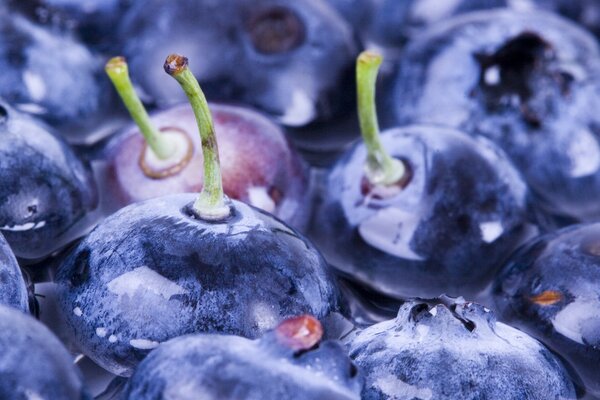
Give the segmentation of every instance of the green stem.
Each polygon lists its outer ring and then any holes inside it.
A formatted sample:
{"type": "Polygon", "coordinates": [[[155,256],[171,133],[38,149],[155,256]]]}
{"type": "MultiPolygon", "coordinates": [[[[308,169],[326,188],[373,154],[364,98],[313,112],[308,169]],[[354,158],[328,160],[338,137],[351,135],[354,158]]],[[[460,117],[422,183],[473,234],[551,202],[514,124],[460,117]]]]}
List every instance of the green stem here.
{"type": "Polygon", "coordinates": [[[108,61],[105,67],[105,71],[111,80],[122,100],[146,141],[151,149],[159,159],[168,159],[175,151],[174,146],[167,140],[160,133],[152,123],[149,116],[134,89],[129,76],[128,66],[124,57],[114,57],[108,61]]]}
{"type": "Polygon", "coordinates": [[[390,156],[383,146],[380,139],[380,132],[377,118],[375,100],[375,92],[377,76],[382,60],[382,55],[369,51],[364,51],[358,56],[356,68],[358,111],[361,131],[368,152],[367,156],[366,173],[367,177],[372,184],[389,186],[394,185],[401,181],[407,171],[402,162],[390,156]]]}
{"type": "Polygon", "coordinates": [[[217,142],[212,118],[207,101],[197,80],[188,68],[188,59],[183,56],[173,54],[167,57],[164,66],[165,71],[177,80],[188,97],[195,115],[201,138],[204,163],[204,178],[203,189],[194,205],[194,209],[200,217],[211,220],[221,220],[227,218],[231,212],[230,208],[226,205],[222,182],[217,142]]]}

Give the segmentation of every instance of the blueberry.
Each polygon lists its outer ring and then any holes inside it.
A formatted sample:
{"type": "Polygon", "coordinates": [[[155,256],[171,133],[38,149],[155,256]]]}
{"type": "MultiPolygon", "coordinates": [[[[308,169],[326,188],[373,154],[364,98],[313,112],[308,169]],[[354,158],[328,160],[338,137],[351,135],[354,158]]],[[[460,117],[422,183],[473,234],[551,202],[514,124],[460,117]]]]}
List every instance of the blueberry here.
{"type": "MultiPolygon", "coordinates": [[[[304,230],[310,217],[312,196],[309,186],[309,170],[286,139],[283,132],[278,126],[262,115],[250,109],[231,105],[211,104],[211,109],[215,119],[215,129],[219,141],[225,194],[231,198],[245,202],[267,211],[296,228],[304,230]]],[[[149,150],[147,144],[136,126],[129,126],[108,142],[104,151],[109,173],[105,184],[108,197],[114,198],[117,207],[135,202],[174,193],[196,192],[202,188],[203,158],[194,115],[189,105],[178,105],[152,114],[152,121],[158,129],[182,134],[187,138],[191,153],[173,169],[161,168],[158,172],[140,164],[149,150]]]]}
{"type": "Polygon", "coordinates": [[[535,5],[543,9],[547,9],[560,14],[578,23],[586,28],[600,38],[600,4],[595,0],[581,0],[577,1],[563,0],[535,0],[535,5]]]}
{"type": "Polygon", "coordinates": [[[510,0],[456,0],[440,3],[434,0],[382,0],[377,8],[372,25],[372,34],[375,41],[384,45],[392,47],[400,47],[406,44],[410,39],[418,38],[424,30],[454,16],[474,11],[505,7],[509,5],[510,0]]]}
{"type": "Polygon", "coordinates": [[[135,0],[14,0],[20,8],[24,10],[38,22],[51,25],[55,29],[60,28],[74,31],[85,43],[101,50],[109,50],[116,39],[115,24],[135,0]]]}
{"type": "Polygon", "coordinates": [[[0,399],[29,400],[34,399],[79,400],[90,399],[85,392],[79,371],[74,367],[72,359],[65,348],[53,334],[44,326],[31,317],[11,308],[0,305],[0,399]]]}
{"type": "Polygon", "coordinates": [[[251,340],[238,336],[206,334],[190,335],[170,340],[151,353],[139,366],[129,382],[124,399],[146,399],[169,398],[175,400],[195,399],[201,392],[205,399],[312,399],[360,399],[361,380],[341,344],[335,341],[320,341],[320,333],[314,331],[321,328],[317,320],[308,316],[300,316],[283,322],[275,331],[267,332],[261,339],[251,340]]]}
{"type": "Polygon", "coordinates": [[[333,10],[318,0],[295,1],[279,0],[199,2],[194,0],[171,2],[153,0],[137,3],[128,12],[120,31],[120,37],[127,38],[123,52],[130,63],[133,75],[147,94],[160,105],[172,104],[181,100],[184,96],[175,94],[173,83],[165,80],[159,66],[165,56],[164,48],[187,52],[190,57],[200,60],[193,69],[210,99],[240,102],[254,106],[272,115],[285,125],[302,126],[319,119],[329,119],[344,111],[344,107],[353,96],[346,94],[353,58],[358,49],[351,27],[333,10]]]}
{"type": "Polygon", "coordinates": [[[534,339],[515,329],[496,321],[492,312],[474,303],[450,302],[446,299],[444,304],[434,302],[409,301],[401,307],[396,319],[379,323],[363,330],[348,340],[350,355],[364,375],[366,380],[362,396],[364,400],[387,399],[504,399],[521,400],[576,399],[576,394],[568,375],[558,358],[534,339]]]}
{"type": "Polygon", "coordinates": [[[600,397],[600,382],[598,370],[600,357],[600,224],[585,224],[570,227],[545,235],[531,241],[512,257],[495,281],[493,293],[499,315],[506,321],[540,340],[566,360],[574,371],[577,381],[581,381],[591,396],[600,397]]]}
{"type": "Polygon", "coordinates": [[[396,122],[406,123],[415,121],[457,127],[470,134],[487,137],[503,148],[521,172],[537,198],[536,207],[540,213],[572,220],[594,220],[600,218],[600,204],[597,200],[600,193],[599,101],[600,57],[595,39],[565,19],[542,12],[491,11],[471,14],[445,23],[425,33],[407,48],[402,58],[391,100],[396,122]]]}
{"type": "Polygon", "coordinates": [[[97,203],[97,194],[95,184],[88,166],[79,159],[70,147],[45,125],[14,110],[4,102],[0,101],[0,200],[0,230],[18,257],[27,258],[39,258],[47,255],[74,237],[78,222],[82,222],[87,213],[95,208],[97,203]]]}
{"type": "Polygon", "coordinates": [[[0,76],[0,95],[18,109],[42,118],[48,123],[59,129],[61,134],[73,140],[83,141],[87,134],[101,122],[100,111],[105,108],[110,98],[103,90],[100,66],[95,58],[87,49],[67,35],[51,31],[34,23],[15,13],[10,13],[0,7],[0,64],[2,72],[0,76]]]}
{"type": "Polygon", "coordinates": [[[271,216],[234,200],[235,213],[226,221],[217,223],[197,219],[191,208],[195,195],[182,194],[164,197],[130,205],[108,218],[89,234],[60,267],[57,275],[60,305],[70,330],[83,352],[106,369],[120,375],[129,375],[136,364],[160,343],[175,337],[194,332],[219,332],[254,338],[287,317],[307,312],[321,319],[340,309],[338,290],[320,254],[306,239],[271,216]]]}
{"type": "Polygon", "coordinates": [[[13,253],[3,236],[0,233],[0,304],[7,305],[21,310],[25,312],[29,312],[28,297],[28,293],[23,276],[13,253]]]}
{"type": "Polygon", "coordinates": [[[333,266],[373,289],[394,297],[421,296],[433,297],[445,293],[457,295],[473,295],[485,286],[510,252],[519,244],[526,229],[526,207],[527,190],[522,180],[501,150],[485,139],[473,139],[458,131],[433,126],[409,126],[386,131],[381,138],[383,145],[392,156],[402,161],[409,169],[410,177],[403,187],[380,188],[371,186],[365,177],[364,168],[367,151],[364,143],[356,143],[331,170],[317,217],[317,241],[326,258],[333,266]]]}

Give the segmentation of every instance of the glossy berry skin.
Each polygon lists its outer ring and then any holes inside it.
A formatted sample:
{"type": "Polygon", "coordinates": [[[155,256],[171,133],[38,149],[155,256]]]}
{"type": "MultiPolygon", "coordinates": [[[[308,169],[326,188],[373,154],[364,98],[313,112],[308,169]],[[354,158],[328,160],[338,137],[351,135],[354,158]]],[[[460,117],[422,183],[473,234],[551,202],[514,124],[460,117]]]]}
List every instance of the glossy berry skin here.
{"type": "Polygon", "coordinates": [[[98,61],[83,45],[67,35],[51,31],[30,21],[16,13],[0,8],[0,64],[2,71],[0,78],[0,96],[9,102],[16,108],[41,118],[51,125],[59,129],[60,135],[80,141],[87,135],[89,130],[100,123],[99,113],[107,105],[109,97],[104,90],[109,85],[104,83],[98,61]]]}
{"type": "Polygon", "coordinates": [[[461,14],[481,10],[506,7],[511,0],[467,0],[449,1],[441,3],[434,0],[382,0],[375,13],[372,25],[372,35],[376,42],[389,47],[402,47],[411,39],[418,38],[423,31],[445,20],[461,14]]]}
{"type": "Polygon", "coordinates": [[[481,306],[471,303],[443,305],[410,300],[401,307],[396,319],[379,323],[365,329],[349,340],[349,353],[365,377],[365,384],[361,399],[369,400],[408,399],[474,400],[478,399],[535,400],[577,399],[575,390],[564,367],[556,356],[534,339],[515,329],[496,321],[493,313],[481,306]]]}
{"type": "Polygon", "coordinates": [[[232,201],[236,213],[223,223],[212,223],[196,219],[190,208],[196,197],[192,194],[180,194],[150,200],[125,207],[107,219],[91,232],[60,267],[57,276],[60,307],[75,341],[83,352],[104,368],[118,375],[129,376],[136,365],[159,343],[188,333],[215,332],[254,338],[287,317],[307,313],[320,319],[340,310],[339,292],[321,255],[306,239],[271,216],[237,201],[232,201]]]}
{"type": "Polygon", "coordinates": [[[487,284],[507,256],[519,243],[526,229],[525,212],[527,190],[519,175],[499,149],[484,139],[475,140],[460,132],[444,128],[416,125],[386,131],[382,135],[383,146],[392,156],[405,161],[412,175],[405,188],[373,189],[364,176],[366,149],[362,142],[355,144],[331,170],[317,215],[316,240],[329,263],[349,277],[377,291],[396,298],[416,296],[434,297],[444,293],[469,296],[474,295],[487,284]]]}
{"type": "Polygon", "coordinates": [[[600,218],[600,204],[597,200],[600,194],[600,115],[597,111],[600,106],[600,55],[594,38],[567,20],[541,11],[531,12],[489,11],[457,18],[431,30],[407,48],[398,72],[392,98],[396,121],[402,123],[414,121],[457,127],[470,134],[488,137],[503,149],[521,172],[537,199],[535,204],[541,213],[572,220],[590,221],[600,218]]]}
{"type": "MultiPolygon", "coordinates": [[[[312,195],[309,186],[309,170],[286,139],[284,132],[275,124],[262,115],[247,108],[215,104],[210,104],[211,112],[213,116],[219,148],[222,175],[225,194],[231,198],[242,201],[271,213],[297,229],[304,230],[311,212],[312,195]]],[[[148,176],[140,166],[140,157],[146,148],[144,140],[137,127],[129,127],[111,139],[104,151],[110,174],[104,186],[111,192],[107,196],[113,199],[117,208],[136,202],[169,194],[199,192],[203,185],[203,159],[200,139],[196,121],[191,107],[187,104],[173,107],[153,114],[152,120],[159,129],[175,129],[187,136],[193,144],[193,153],[189,162],[178,173],[159,179],[148,176]]]]}
{"type": "Polygon", "coordinates": [[[191,66],[191,70],[198,79],[208,98],[218,101],[235,101],[250,105],[268,113],[287,126],[304,126],[316,120],[327,120],[344,111],[354,95],[350,92],[354,58],[358,50],[352,30],[343,18],[327,5],[318,0],[295,1],[283,0],[228,0],[216,2],[189,0],[165,3],[161,0],[151,0],[134,5],[127,14],[120,30],[120,37],[127,38],[122,52],[127,57],[133,78],[155,102],[161,105],[177,103],[184,99],[184,93],[176,89],[176,83],[166,78],[162,69],[165,47],[172,52],[186,54],[189,59],[204,60],[191,66]]]}
{"type": "Polygon", "coordinates": [[[493,290],[494,302],[502,319],[537,338],[565,359],[572,367],[578,379],[582,381],[588,393],[596,398],[600,397],[600,374],[598,367],[600,360],[600,224],[585,224],[569,227],[540,237],[530,242],[511,258],[495,281],[493,290]]]}
{"type": "Polygon", "coordinates": [[[0,304],[13,307],[25,312],[29,312],[28,297],[28,293],[22,273],[15,257],[4,237],[0,233],[0,304]]]}
{"type": "Polygon", "coordinates": [[[14,110],[0,100],[0,183],[0,231],[5,237],[17,257],[34,259],[45,256],[74,238],[77,223],[83,220],[88,212],[97,206],[97,193],[95,184],[89,167],[80,160],[69,146],[44,124],[14,110]]]}
{"type": "Polygon", "coordinates": [[[258,340],[250,340],[242,337],[229,335],[190,335],[173,339],[163,344],[149,355],[139,366],[129,382],[122,399],[146,400],[164,398],[176,400],[195,400],[200,392],[206,400],[226,400],[231,399],[266,400],[293,399],[306,400],[360,400],[361,381],[344,348],[337,341],[324,341],[318,347],[302,352],[294,352],[277,341],[271,331],[258,340]]]}
{"type": "Polygon", "coordinates": [[[85,392],[80,374],[74,365],[72,358],[59,340],[43,325],[31,317],[4,305],[0,305],[0,398],[24,400],[35,399],[78,400],[90,399],[85,392]]]}

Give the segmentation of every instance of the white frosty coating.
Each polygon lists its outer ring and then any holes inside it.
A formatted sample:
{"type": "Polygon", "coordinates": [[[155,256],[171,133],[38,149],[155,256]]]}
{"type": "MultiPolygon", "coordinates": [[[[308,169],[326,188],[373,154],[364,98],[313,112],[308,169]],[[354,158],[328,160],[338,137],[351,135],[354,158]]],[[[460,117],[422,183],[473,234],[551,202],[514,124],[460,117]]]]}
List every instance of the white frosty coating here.
{"type": "Polygon", "coordinates": [[[426,338],[426,337],[429,332],[430,328],[428,325],[420,324],[421,325],[417,325],[416,330],[417,337],[415,338],[419,341],[420,341],[426,338]]]}
{"type": "Polygon", "coordinates": [[[137,290],[151,292],[168,300],[174,295],[185,294],[187,291],[175,283],[146,266],[142,266],[121,275],[109,282],[107,286],[110,291],[120,296],[126,295],[132,298],[137,290]]]}
{"type": "MultiPolygon", "coordinates": [[[[463,98],[457,98],[454,96],[440,96],[438,87],[446,87],[448,93],[455,93],[463,87],[474,87],[477,83],[477,76],[474,74],[465,74],[464,71],[470,70],[468,67],[451,69],[452,74],[448,73],[448,65],[453,65],[456,61],[455,47],[448,47],[448,49],[439,54],[430,64],[426,76],[431,77],[422,89],[423,92],[415,111],[416,115],[424,116],[423,122],[439,123],[448,126],[460,126],[465,122],[469,120],[470,112],[470,101],[472,100],[467,97],[463,98]],[[428,109],[453,110],[453,113],[437,113],[423,112],[428,109]]],[[[472,64],[477,63],[473,57],[472,64]]]]}
{"type": "Polygon", "coordinates": [[[537,8],[533,1],[529,0],[508,0],[508,4],[509,8],[519,11],[528,11],[533,10],[537,8]]]}
{"type": "Polygon", "coordinates": [[[47,93],[47,89],[45,83],[43,79],[40,75],[28,70],[25,70],[22,75],[25,85],[31,97],[35,101],[39,101],[43,100],[47,93]]]}
{"type": "Polygon", "coordinates": [[[42,228],[46,225],[46,221],[40,221],[36,223],[34,222],[29,222],[24,224],[18,225],[7,225],[0,227],[0,230],[11,231],[16,232],[33,230],[42,228]]]}
{"type": "Polygon", "coordinates": [[[415,399],[420,400],[430,400],[433,396],[432,390],[428,388],[421,389],[414,385],[411,385],[399,379],[392,374],[388,374],[377,378],[373,385],[373,386],[380,390],[380,391],[391,399],[396,400],[411,400],[415,399]]]}
{"type": "Polygon", "coordinates": [[[429,311],[430,314],[435,317],[437,314],[438,310],[438,306],[434,306],[436,307],[432,307],[429,311]]]}
{"type": "Polygon", "coordinates": [[[600,167],[600,147],[593,134],[587,129],[583,129],[577,133],[576,140],[569,141],[570,145],[567,149],[567,154],[570,160],[571,167],[570,170],[570,175],[575,178],[582,177],[594,174],[600,167]]]}
{"type": "Polygon", "coordinates": [[[40,395],[40,394],[30,389],[26,389],[24,393],[27,399],[28,400],[48,400],[40,395]]]}
{"type": "Polygon", "coordinates": [[[279,120],[282,124],[290,126],[301,126],[306,124],[314,118],[315,114],[315,110],[313,102],[310,96],[303,90],[299,88],[293,90],[291,97],[291,103],[282,116],[279,117],[279,120]]]}
{"type": "Polygon", "coordinates": [[[215,400],[215,396],[210,394],[210,389],[203,386],[200,382],[189,381],[187,382],[178,382],[178,385],[167,385],[162,394],[164,399],[191,400],[215,400]]]}
{"type": "Polygon", "coordinates": [[[108,339],[109,342],[112,343],[116,343],[118,339],[115,335],[110,335],[108,339]]]}
{"type": "Polygon", "coordinates": [[[268,193],[267,188],[263,186],[255,186],[248,189],[248,193],[249,203],[254,206],[270,213],[274,212],[276,208],[276,204],[268,193]]]}
{"type": "Polygon", "coordinates": [[[102,338],[106,337],[107,333],[107,329],[102,327],[98,327],[100,328],[96,328],[96,335],[102,338]]]}
{"type": "MultiPolygon", "coordinates": [[[[493,335],[477,333],[486,327],[483,323],[479,323],[477,330],[471,333],[462,332],[468,335],[477,335],[477,340],[469,340],[469,345],[457,348],[439,336],[443,333],[447,335],[447,330],[441,330],[429,331],[423,342],[416,342],[415,337],[420,334],[417,326],[430,324],[424,322],[415,324],[415,329],[405,329],[397,332],[396,327],[397,323],[406,324],[404,320],[399,321],[389,320],[371,326],[363,330],[352,340],[351,351],[361,346],[368,345],[373,342],[380,342],[383,336],[387,348],[393,352],[401,352],[412,347],[421,349],[425,346],[439,346],[451,351],[459,351],[462,358],[470,357],[478,358],[485,353],[518,353],[525,357],[535,356],[541,347],[540,343],[516,329],[502,323],[494,323],[493,335]]],[[[461,323],[457,321],[455,325],[459,326],[461,323]]],[[[447,317],[445,312],[442,317],[447,317]]]]}
{"type": "Polygon", "coordinates": [[[442,1],[438,0],[420,0],[413,2],[411,13],[412,17],[421,21],[432,23],[452,14],[460,3],[460,0],[446,0],[442,1]]]}
{"type": "Polygon", "coordinates": [[[16,108],[20,110],[31,114],[42,115],[47,113],[47,109],[44,107],[38,104],[32,103],[19,103],[21,104],[16,104],[16,108]]]}
{"type": "Polygon", "coordinates": [[[274,310],[274,306],[267,303],[257,302],[251,305],[250,314],[253,320],[261,331],[264,331],[272,328],[276,325],[278,321],[278,317],[280,314],[278,310],[274,310]]]}
{"type": "Polygon", "coordinates": [[[568,304],[553,317],[552,322],[554,328],[557,332],[574,341],[581,344],[584,344],[584,342],[581,330],[582,324],[591,317],[598,315],[598,309],[600,305],[596,297],[579,297],[573,302],[568,304]]]}
{"type": "Polygon", "coordinates": [[[73,313],[77,316],[79,317],[82,316],[82,310],[78,307],[77,307],[73,309],[73,313]]]}
{"type": "Polygon", "coordinates": [[[481,233],[482,239],[487,243],[492,243],[501,236],[504,231],[501,221],[491,221],[489,222],[484,222],[479,225],[481,233]]]}
{"type": "Polygon", "coordinates": [[[491,86],[494,86],[500,83],[500,70],[498,66],[492,66],[486,70],[484,77],[485,83],[491,86]]]}
{"type": "Polygon", "coordinates": [[[160,343],[158,342],[146,339],[133,339],[129,341],[129,342],[132,347],[143,350],[150,350],[155,348],[159,346],[160,343]]]}
{"type": "Polygon", "coordinates": [[[394,207],[388,207],[378,211],[359,225],[358,229],[361,236],[368,244],[382,251],[404,259],[415,260],[419,261],[424,259],[410,248],[410,243],[416,229],[420,221],[420,216],[416,213],[407,212],[394,207]]]}
{"type": "Polygon", "coordinates": [[[277,378],[285,379],[292,384],[301,387],[309,389],[315,387],[323,388],[331,394],[331,398],[353,399],[358,397],[352,390],[321,371],[312,370],[309,366],[304,366],[291,363],[288,359],[275,356],[270,356],[266,354],[261,346],[252,345],[248,346],[246,339],[231,342],[228,350],[237,358],[241,359],[239,363],[253,365],[270,373],[268,374],[277,373],[277,378]],[[261,360],[258,364],[256,360],[261,360]]]}
{"type": "Polygon", "coordinates": [[[161,135],[167,139],[167,142],[171,144],[174,148],[174,153],[166,159],[159,159],[149,146],[146,147],[144,157],[146,164],[152,168],[158,170],[163,170],[175,166],[183,160],[188,152],[190,143],[182,132],[174,130],[170,131],[169,130],[161,132],[161,135]]]}

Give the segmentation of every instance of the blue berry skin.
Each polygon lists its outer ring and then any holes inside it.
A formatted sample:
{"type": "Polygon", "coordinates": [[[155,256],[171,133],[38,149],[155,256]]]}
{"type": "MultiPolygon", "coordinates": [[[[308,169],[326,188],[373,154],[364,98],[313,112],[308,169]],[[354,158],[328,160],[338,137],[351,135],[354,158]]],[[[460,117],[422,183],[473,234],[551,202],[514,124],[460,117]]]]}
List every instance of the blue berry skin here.
{"type": "Polygon", "coordinates": [[[255,338],[287,317],[307,313],[321,319],[340,309],[339,291],[321,255],[307,240],[272,216],[234,200],[234,215],[222,223],[211,223],[193,218],[189,208],[197,196],[190,194],[178,194],[129,205],[108,218],[89,234],[59,268],[57,275],[59,302],[69,330],[82,352],[111,372],[128,377],[136,365],[159,343],[184,334],[203,332],[217,332],[255,338]]]}
{"type": "Polygon", "coordinates": [[[441,3],[434,0],[382,0],[374,16],[372,34],[377,42],[390,47],[402,47],[410,40],[418,37],[426,29],[454,16],[480,10],[506,7],[511,0],[455,0],[441,3]]]}
{"type": "Polygon", "coordinates": [[[15,400],[47,399],[58,400],[86,400],[91,399],[85,392],[80,374],[74,365],[72,358],[59,340],[43,325],[31,317],[11,308],[0,304],[0,398],[15,400]]]}
{"type": "Polygon", "coordinates": [[[28,293],[22,273],[15,257],[4,237],[0,233],[0,304],[7,305],[16,308],[25,312],[29,312],[28,297],[28,293]]]}
{"type": "Polygon", "coordinates": [[[101,123],[100,111],[106,108],[112,92],[107,91],[110,84],[104,76],[98,59],[93,56],[88,49],[68,35],[53,31],[38,25],[18,14],[0,7],[0,64],[2,72],[0,76],[0,96],[20,110],[32,114],[58,129],[63,136],[80,141],[94,128],[101,123]]]}
{"type": "Polygon", "coordinates": [[[354,59],[359,50],[351,27],[337,12],[320,0],[291,1],[287,0],[225,0],[216,2],[189,0],[165,3],[161,0],[152,0],[138,3],[131,7],[121,26],[120,37],[126,38],[122,52],[127,57],[133,78],[155,102],[162,106],[176,103],[185,99],[183,93],[172,80],[165,79],[162,67],[167,47],[171,53],[185,54],[191,60],[198,60],[189,66],[199,80],[208,97],[216,101],[234,101],[249,105],[266,112],[286,126],[304,126],[317,120],[328,120],[347,111],[346,105],[352,100],[353,74],[354,59]]]}
{"type": "Polygon", "coordinates": [[[108,51],[116,38],[115,24],[123,15],[128,8],[135,0],[11,0],[20,8],[37,21],[43,24],[47,24],[55,28],[63,29],[75,33],[82,41],[96,49],[108,51]]]}
{"type": "Polygon", "coordinates": [[[331,170],[317,215],[316,239],[328,262],[347,276],[381,293],[397,298],[417,296],[436,297],[443,293],[468,296],[475,294],[489,282],[497,269],[521,241],[521,236],[527,231],[526,212],[527,188],[502,151],[484,139],[473,139],[462,133],[451,129],[415,125],[386,131],[381,136],[383,145],[392,156],[405,161],[413,175],[405,188],[382,197],[365,190],[364,170],[367,150],[362,142],[355,144],[331,170]]]}
{"type": "Polygon", "coordinates": [[[396,319],[379,323],[363,330],[349,340],[350,355],[366,378],[362,396],[364,400],[410,399],[463,400],[495,399],[516,400],[545,400],[576,399],[575,390],[564,367],[556,356],[534,339],[515,329],[496,321],[493,313],[481,306],[471,303],[444,305],[410,300],[401,307],[396,319]]]}
{"type": "Polygon", "coordinates": [[[600,398],[600,372],[598,368],[600,364],[600,223],[571,226],[540,237],[531,241],[512,257],[495,281],[493,291],[494,300],[499,316],[508,323],[535,337],[564,358],[573,369],[576,381],[582,382],[586,392],[595,398],[600,398]]]}
{"type": "Polygon", "coordinates": [[[333,341],[325,341],[316,348],[302,353],[296,353],[281,346],[268,334],[255,341],[236,336],[206,335],[190,335],[173,339],[163,344],[149,355],[139,366],[131,378],[125,391],[124,400],[149,400],[153,399],[194,400],[201,392],[206,400],[226,400],[230,399],[267,400],[292,399],[305,400],[359,400],[363,381],[340,343],[333,341]]]}
{"type": "Polygon", "coordinates": [[[44,124],[14,110],[1,100],[0,102],[0,231],[6,239],[17,257],[29,259],[40,258],[48,255],[67,241],[74,225],[85,217],[88,212],[96,208],[97,202],[97,190],[89,167],[80,160],[69,146],[44,124]]]}
{"type": "Polygon", "coordinates": [[[542,9],[546,9],[552,11],[572,20],[583,26],[600,38],[600,4],[595,0],[580,0],[576,1],[566,0],[534,0],[535,5],[542,9]]]}
{"type": "Polygon", "coordinates": [[[593,37],[567,20],[541,11],[520,13],[499,10],[465,15],[433,28],[407,47],[398,70],[391,99],[396,123],[422,122],[456,127],[470,134],[488,137],[505,151],[522,174],[536,197],[536,207],[541,214],[577,221],[590,221],[600,219],[600,127],[600,53],[593,37]]]}
{"type": "Polygon", "coordinates": [[[348,21],[348,23],[358,31],[363,31],[369,24],[371,18],[376,6],[376,0],[326,0],[326,2],[348,21]]]}

